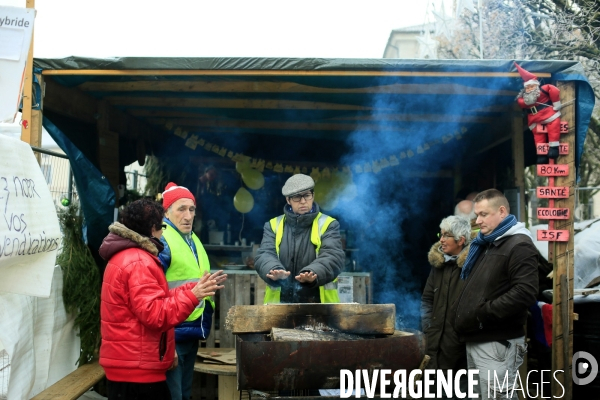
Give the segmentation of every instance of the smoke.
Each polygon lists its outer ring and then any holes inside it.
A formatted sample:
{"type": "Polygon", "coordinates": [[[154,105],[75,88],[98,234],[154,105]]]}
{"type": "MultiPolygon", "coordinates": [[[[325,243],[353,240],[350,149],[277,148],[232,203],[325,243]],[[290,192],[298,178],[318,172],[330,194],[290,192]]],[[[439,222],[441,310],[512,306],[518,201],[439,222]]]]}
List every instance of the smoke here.
{"type": "MultiPolygon", "coordinates": [[[[350,150],[342,159],[340,165],[350,165],[357,190],[357,196],[351,200],[346,199],[347,193],[340,193],[333,214],[358,232],[359,261],[362,269],[371,272],[372,291],[375,303],[392,303],[396,305],[397,319],[397,328],[420,329],[420,301],[423,287],[430,270],[427,260],[427,252],[435,240],[440,220],[453,212],[454,203],[454,168],[466,151],[464,136],[468,130],[464,125],[449,117],[447,121],[429,122],[427,116],[414,118],[414,108],[408,110],[388,95],[379,95],[374,97],[373,110],[387,110],[383,113],[370,113],[370,122],[377,127],[356,130],[349,136],[348,143],[350,150]]],[[[460,115],[459,104],[430,94],[427,102],[431,104],[443,104],[443,107],[423,106],[423,110],[436,109],[436,114],[460,115]]],[[[418,102],[426,102],[422,97],[418,102]]]]}

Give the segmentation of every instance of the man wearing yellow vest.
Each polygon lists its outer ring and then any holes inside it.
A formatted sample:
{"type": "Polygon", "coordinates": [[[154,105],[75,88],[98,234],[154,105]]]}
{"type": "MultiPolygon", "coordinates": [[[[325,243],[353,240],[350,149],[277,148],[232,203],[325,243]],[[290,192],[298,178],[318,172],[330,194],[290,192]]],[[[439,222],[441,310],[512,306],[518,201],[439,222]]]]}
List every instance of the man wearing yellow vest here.
{"type": "MultiPolygon", "coordinates": [[[[159,254],[170,289],[195,281],[210,271],[210,266],[207,254],[197,236],[193,233],[192,228],[196,207],[195,199],[191,192],[186,188],[170,182],[166,187],[162,195],[165,212],[165,226],[161,240],[165,249],[159,254]]],[[[177,366],[167,372],[167,382],[171,395],[172,400],[189,400],[191,396],[191,391],[195,359],[199,345],[199,341],[207,338],[210,332],[214,307],[214,299],[210,297],[205,297],[188,318],[181,324],[175,327],[175,338],[178,361],[177,366]]],[[[220,270],[211,277],[220,285],[226,278],[220,270]]]]}
{"type": "Polygon", "coordinates": [[[339,302],[336,279],[344,263],[345,256],[342,246],[338,222],[333,218],[321,213],[318,204],[314,202],[314,182],[311,177],[303,174],[296,174],[288,179],[282,189],[287,203],[284,207],[284,214],[265,222],[262,242],[255,258],[255,268],[260,277],[267,283],[264,303],[332,303],[339,302]]]}

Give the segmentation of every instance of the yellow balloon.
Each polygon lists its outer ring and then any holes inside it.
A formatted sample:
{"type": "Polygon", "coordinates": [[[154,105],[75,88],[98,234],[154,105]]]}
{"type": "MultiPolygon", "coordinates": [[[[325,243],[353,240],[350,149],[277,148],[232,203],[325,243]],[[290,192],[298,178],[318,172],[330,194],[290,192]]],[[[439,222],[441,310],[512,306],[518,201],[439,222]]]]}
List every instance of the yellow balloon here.
{"type": "Polygon", "coordinates": [[[254,200],[252,194],[242,186],[235,195],[233,200],[234,206],[239,213],[247,213],[251,211],[254,205],[254,200]]]}
{"type": "Polygon", "coordinates": [[[242,180],[250,189],[257,190],[264,186],[264,177],[262,173],[258,170],[250,168],[242,171],[242,180]]]}
{"type": "Polygon", "coordinates": [[[251,168],[251,165],[249,160],[245,160],[247,161],[242,161],[236,162],[235,168],[237,169],[235,170],[241,174],[246,170],[251,168]]]}
{"type": "Polygon", "coordinates": [[[320,207],[326,210],[331,210],[337,206],[337,198],[338,194],[334,188],[334,182],[328,179],[321,179],[315,183],[314,194],[315,200],[320,207]]]}

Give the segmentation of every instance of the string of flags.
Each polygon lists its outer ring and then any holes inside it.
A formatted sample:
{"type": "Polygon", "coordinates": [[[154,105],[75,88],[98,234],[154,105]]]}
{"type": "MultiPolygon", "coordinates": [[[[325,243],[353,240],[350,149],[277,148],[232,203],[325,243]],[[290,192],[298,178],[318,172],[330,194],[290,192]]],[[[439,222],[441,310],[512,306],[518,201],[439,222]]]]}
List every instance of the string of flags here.
{"type": "Polygon", "coordinates": [[[308,174],[316,180],[322,177],[326,179],[330,177],[332,172],[340,170],[345,173],[354,173],[358,174],[367,173],[377,173],[386,168],[400,165],[404,159],[409,159],[417,155],[422,154],[435,146],[444,145],[453,140],[461,140],[467,131],[464,126],[439,138],[429,140],[413,149],[409,149],[379,159],[342,166],[318,167],[297,166],[270,161],[235,152],[225,147],[209,141],[197,134],[192,134],[178,127],[174,128],[173,121],[166,122],[166,127],[174,135],[184,140],[184,145],[192,150],[200,148],[224,158],[228,158],[235,162],[249,163],[250,167],[259,171],[271,170],[277,173],[308,174]]]}

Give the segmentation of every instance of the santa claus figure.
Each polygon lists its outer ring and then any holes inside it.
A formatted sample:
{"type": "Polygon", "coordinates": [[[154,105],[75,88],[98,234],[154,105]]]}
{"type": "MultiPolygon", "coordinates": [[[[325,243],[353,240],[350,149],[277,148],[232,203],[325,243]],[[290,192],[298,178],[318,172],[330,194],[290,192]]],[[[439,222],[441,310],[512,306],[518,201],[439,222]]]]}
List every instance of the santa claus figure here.
{"type": "Polygon", "coordinates": [[[540,86],[540,83],[535,75],[525,70],[515,63],[516,67],[524,82],[524,89],[521,90],[516,99],[518,104],[527,113],[528,124],[529,128],[533,133],[536,146],[542,144],[548,143],[549,149],[547,155],[538,155],[537,164],[547,164],[549,159],[557,160],[559,153],[560,121],[561,112],[560,91],[556,86],[548,84],[540,86]]]}

